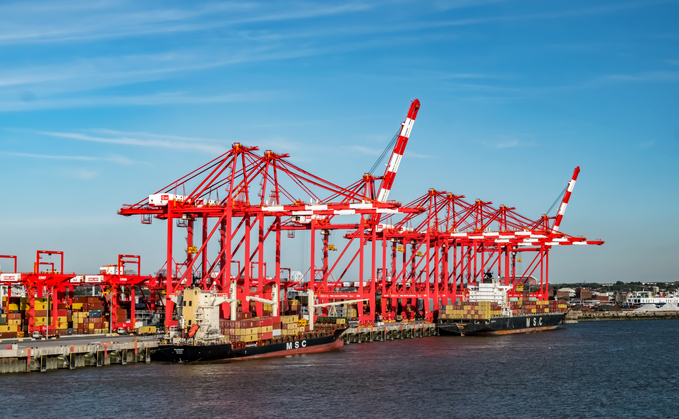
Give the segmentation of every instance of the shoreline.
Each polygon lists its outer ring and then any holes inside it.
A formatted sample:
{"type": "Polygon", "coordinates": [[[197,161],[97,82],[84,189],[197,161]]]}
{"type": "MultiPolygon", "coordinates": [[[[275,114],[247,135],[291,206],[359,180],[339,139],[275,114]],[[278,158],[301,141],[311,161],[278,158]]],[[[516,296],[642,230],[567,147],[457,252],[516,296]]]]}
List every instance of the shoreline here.
{"type": "Polygon", "coordinates": [[[589,321],[617,321],[640,320],[652,320],[675,319],[679,319],[679,311],[644,311],[640,312],[634,311],[619,311],[597,312],[586,312],[570,310],[564,318],[563,323],[566,324],[589,321]]]}

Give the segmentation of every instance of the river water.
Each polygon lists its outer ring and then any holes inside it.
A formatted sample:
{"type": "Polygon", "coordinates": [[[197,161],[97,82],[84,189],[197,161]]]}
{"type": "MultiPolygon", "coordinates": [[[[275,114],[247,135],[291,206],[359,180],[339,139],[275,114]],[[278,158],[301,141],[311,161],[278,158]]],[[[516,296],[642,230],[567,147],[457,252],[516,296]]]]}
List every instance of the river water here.
{"type": "Polygon", "coordinates": [[[679,416],[679,320],[595,322],[566,325],[555,331],[530,334],[489,337],[437,337],[350,345],[330,353],[208,365],[140,364],[0,376],[1,417],[59,418],[70,417],[115,418],[200,418],[341,417],[364,418],[517,418],[670,418],[679,416]]]}

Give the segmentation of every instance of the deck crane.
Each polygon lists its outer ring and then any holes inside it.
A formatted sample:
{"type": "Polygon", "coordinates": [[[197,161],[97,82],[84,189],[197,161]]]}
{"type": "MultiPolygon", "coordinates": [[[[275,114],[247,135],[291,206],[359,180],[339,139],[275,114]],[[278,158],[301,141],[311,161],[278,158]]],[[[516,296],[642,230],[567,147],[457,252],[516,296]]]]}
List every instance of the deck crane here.
{"type": "Polygon", "coordinates": [[[381,182],[377,197],[377,201],[384,203],[387,199],[394,181],[395,176],[402,158],[415,120],[420,107],[420,101],[416,98],[412,103],[397,139],[388,164],[381,182]]]}
{"type": "Polygon", "coordinates": [[[580,171],[580,167],[579,166],[575,168],[572,178],[569,182],[566,189],[562,202],[558,210],[556,218],[552,228],[553,232],[558,232],[560,225],[568,203],[574,187],[576,181],[580,171]]]}

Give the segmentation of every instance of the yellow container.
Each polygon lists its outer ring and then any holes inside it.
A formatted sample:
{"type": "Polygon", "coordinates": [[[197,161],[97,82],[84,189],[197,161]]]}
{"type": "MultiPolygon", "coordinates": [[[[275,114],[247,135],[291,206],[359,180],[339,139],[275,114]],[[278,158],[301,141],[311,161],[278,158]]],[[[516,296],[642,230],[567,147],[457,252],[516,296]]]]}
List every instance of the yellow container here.
{"type": "Polygon", "coordinates": [[[13,311],[19,310],[19,305],[15,303],[10,303],[8,306],[8,310],[13,311]]]}
{"type": "Polygon", "coordinates": [[[83,303],[73,303],[72,305],[72,309],[75,310],[81,310],[83,305],[83,303]]]}
{"type": "Polygon", "coordinates": [[[88,325],[88,329],[94,329],[95,327],[94,328],[95,324],[93,323],[89,323],[88,325]]]}

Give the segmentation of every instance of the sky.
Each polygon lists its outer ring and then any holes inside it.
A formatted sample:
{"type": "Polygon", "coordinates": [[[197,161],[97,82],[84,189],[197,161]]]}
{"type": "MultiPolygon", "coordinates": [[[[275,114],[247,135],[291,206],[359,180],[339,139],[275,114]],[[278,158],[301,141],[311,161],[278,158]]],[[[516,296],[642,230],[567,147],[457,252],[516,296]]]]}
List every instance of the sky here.
{"type": "MultiPolygon", "coordinates": [[[[32,271],[36,249],[65,251],[65,271],[96,274],[100,265],[115,263],[118,254],[142,255],[142,272],[151,273],[162,266],[165,234],[160,221],[149,226],[115,213],[124,204],[133,204],[230,148],[236,142],[290,154],[290,161],[335,184],[348,185],[368,171],[401,124],[413,98],[422,104],[389,199],[409,202],[432,188],[513,207],[533,220],[549,210],[578,166],[582,168],[560,231],[606,241],[605,245],[557,247],[550,253],[551,282],[679,281],[673,261],[679,235],[679,39],[679,1],[554,1],[518,0],[201,2],[64,0],[60,1],[3,1],[0,6],[0,166],[2,206],[0,210],[0,254],[19,256],[19,271],[32,271]]],[[[11,270],[9,261],[0,259],[4,272],[11,270]]]]}

